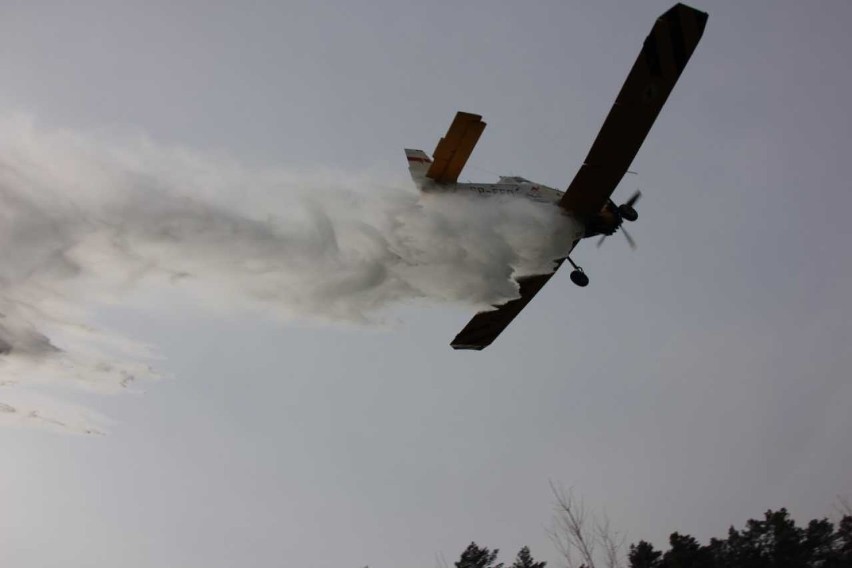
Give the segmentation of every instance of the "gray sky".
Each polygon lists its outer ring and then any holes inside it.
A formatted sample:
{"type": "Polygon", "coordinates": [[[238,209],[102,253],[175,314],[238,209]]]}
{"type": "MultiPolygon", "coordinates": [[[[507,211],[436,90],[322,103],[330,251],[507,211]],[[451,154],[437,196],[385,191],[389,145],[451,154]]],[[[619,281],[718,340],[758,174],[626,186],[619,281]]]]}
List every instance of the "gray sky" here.
{"type": "MultiPolygon", "coordinates": [[[[641,220],[629,228],[641,247],[633,254],[617,236],[599,250],[586,241],[574,251],[593,283],[578,291],[563,270],[492,347],[481,353],[453,352],[447,344],[473,313],[462,305],[406,302],[386,313],[386,326],[369,328],[267,318],[257,309],[212,310],[188,302],[179,286],[140,290],[94,308],[92,319],[154,349],[153,367],[168,379],[135,386],[141,394],[102,395],[64,385],[61,377],[46,385],[4,375],[0,403],[26,391],[109,416],[108,436],[63,435],[33,427],[0,429],[6,464],[0,476],[0,560],[15,566],[230,566],[247,563],[292,566],[432,566],[439,552],[452,562],[470,540],[502,550],[506,561],[524,544],[542,559],[557,561],[544,530],[552,512],[548,480],[570,486],[633,542],[645,538],[661,545],[674,529],[706,540],[771,508],[787,506],[800,520],[830,514],[835,496],[852,494],[850,351],[850,191],[846,169],[852,135],[848,2],[713,2],[695,6],[710,13],[706,34],[635,162],[617,197],[642,187],[641,220]]],[[[6,118],[21,111],[35,118],[36,131],[103,137],[148,135],[158,157],[186,148],[208,157],[197,163],[238,162],[245,171],[324,171],[388,180],[385,186],[411,193],[402,147],[433,148],[457,109],[481,113],[489,125],[462,177],[490,180],[493,172],[514,173],[563,189],[575,174],[654,20],[671,2],[466,2],[253,2],[250,7],[208,2],[0,2],[0,124],[10,132],[6,118]]],[[[235,194],[206,196],[219,203],[252,201],[253,186],[235,194]]],[[[69,182],[69,199],[90,190],[69,182]]]]}

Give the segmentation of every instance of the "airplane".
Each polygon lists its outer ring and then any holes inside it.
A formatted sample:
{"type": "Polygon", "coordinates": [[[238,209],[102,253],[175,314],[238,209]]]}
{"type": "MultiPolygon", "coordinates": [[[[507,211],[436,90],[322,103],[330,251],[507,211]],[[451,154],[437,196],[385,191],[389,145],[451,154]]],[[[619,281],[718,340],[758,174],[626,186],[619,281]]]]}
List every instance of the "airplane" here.
{"type": "Polygon", "coordinates": [[[610,197],[626,173],[703,34],[708,14],[678,3],[657,19],[578,173],[564,192],[517,176],[503,176],[495,184],[459,183],[458,178],[486,125],[480,115],[458,111],[447,133],[439,142],[431,158],[423,150],[405,149],[412,179],[422,192],[471,192],[482,195],[511,195],[556,205],[577,224],[578,230],[567,257],[554,260],[552,272],[517,278],[519,297],[476,314],[450,344],[455,349],[481,350],[491,344],[553,276],[566,259],[574,267],[569,277],[576,286],[585,287],[590,281],[583,270],[569,256],[581,239],[601,235],[601,241],[621,228],[632,248],[636,245],[622,226],[624,221],[636,221],[639,216],[634,206],[642,194],[638,191],[621,205],[616,205],[610,197]]]}

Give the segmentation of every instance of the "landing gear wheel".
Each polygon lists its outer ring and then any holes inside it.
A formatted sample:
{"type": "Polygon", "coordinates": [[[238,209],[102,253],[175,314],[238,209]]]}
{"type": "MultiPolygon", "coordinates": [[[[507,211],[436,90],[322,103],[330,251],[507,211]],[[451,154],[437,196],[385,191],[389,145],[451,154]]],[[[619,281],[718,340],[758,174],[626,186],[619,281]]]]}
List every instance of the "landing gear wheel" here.
{"type": "Polygon", "coordinates": [[[586,287],[589,283],[589,279],[587,275],[580,269],[574,269],[570,274],[570,278],[572,282],[576,285],[580,287],[586,287]]]}
{"type": "Polygon", "coordinates": [[[618,209],[620,216],[625,220],[632,222],[636,221],[638,218],[638,212],[630,205],[625,203],[619,206],[618,209]]]}

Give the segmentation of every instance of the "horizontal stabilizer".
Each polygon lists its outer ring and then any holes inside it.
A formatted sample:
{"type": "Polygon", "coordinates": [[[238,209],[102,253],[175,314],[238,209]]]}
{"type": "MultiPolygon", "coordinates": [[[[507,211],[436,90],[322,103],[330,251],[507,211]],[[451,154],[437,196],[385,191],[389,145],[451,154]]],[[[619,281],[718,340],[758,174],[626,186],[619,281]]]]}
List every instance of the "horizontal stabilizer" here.
{"type": "Polygon", "coordinates": [[[439,183],[455,183],[486,126],[479,115],[458,111],[447,133],[439,142],[433,155],[434,161],[425,176],[439,183]]]}

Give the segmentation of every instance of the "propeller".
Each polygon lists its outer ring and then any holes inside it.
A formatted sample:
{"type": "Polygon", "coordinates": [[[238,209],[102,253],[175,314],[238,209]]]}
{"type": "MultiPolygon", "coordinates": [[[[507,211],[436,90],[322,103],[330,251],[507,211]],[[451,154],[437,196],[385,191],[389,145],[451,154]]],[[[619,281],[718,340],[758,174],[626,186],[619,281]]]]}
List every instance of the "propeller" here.
{"type": "Polygon", "coordinates": [[[628,242],[632,250],[636,250],[637,249],[637,245],[635,241],[626,229],[622,226],[621,229],[622,234],[624,235],[628,242]]]}
{"type": "MultiPolygon", "coordinates": [[[[626,239],[632,250],[637,250],[637,245],[635,241],[626,229],[622,226],[619,228],[626,239]]],[[[597,241],[596,245],[598,248],[602,245],[605,240],[609,235],[602,235],[602,237],[597,241]]]]}
{"type": "MultiPolygon", "coordinates": [[[[632,221],[635,220],[636,213],[633,209],[635,205],[642,196],[641,190],[637,190],[621,207],[626,207],[633,211],[634,217],[627,219],[632,221]]],[[[619,225],[618,229],[621,229],[632,250],[636,250],[637,246],[636,242],[625,228],[622,221],[619,225]]],[[[608,235],[603,235],[598,241],[596,246],[600,247],[608,235]]]]}
{"type": "Polygon", "coordinates": [[[640,198],[641,198],[642,194],[641,190],[636,189],[638,190],[630,197],[626,203],[627,206],[633,207],[640,198]]]}

